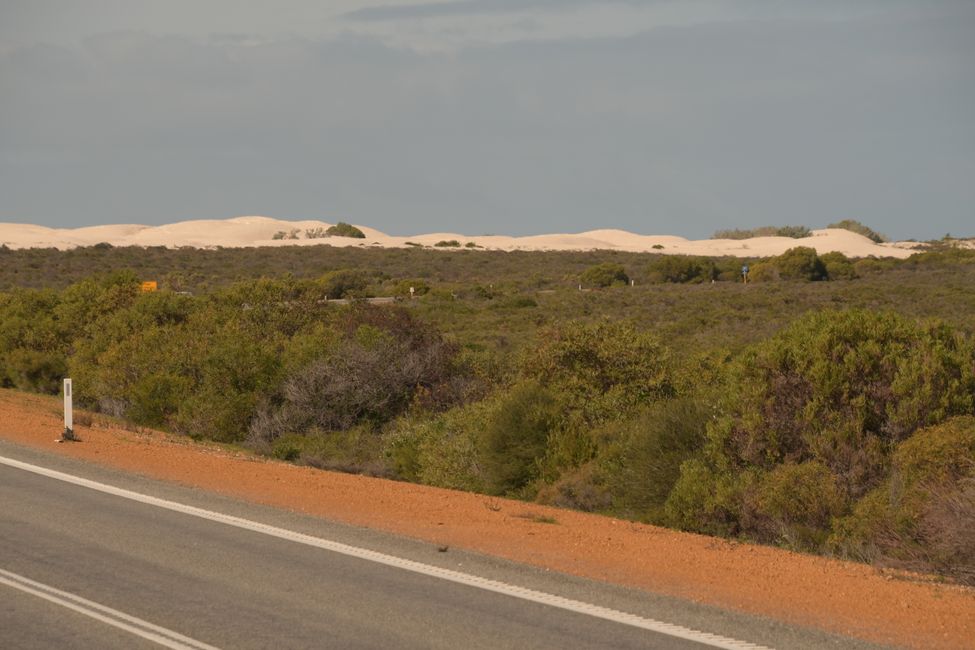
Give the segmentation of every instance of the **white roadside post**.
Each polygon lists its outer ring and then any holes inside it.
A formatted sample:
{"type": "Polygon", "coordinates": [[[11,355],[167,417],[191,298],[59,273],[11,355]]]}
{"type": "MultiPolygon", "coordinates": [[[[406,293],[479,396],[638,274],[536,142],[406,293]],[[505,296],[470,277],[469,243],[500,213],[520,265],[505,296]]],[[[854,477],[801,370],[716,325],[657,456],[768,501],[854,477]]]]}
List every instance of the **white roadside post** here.
{"type": "Polygon", "coordinates": [[[69,378],[65,378],[63,384],[64,406],[64,422],[65,428],[62,434],[62,440],[75,440],[73,429],[72,387],[72,380],[69,378]]]}

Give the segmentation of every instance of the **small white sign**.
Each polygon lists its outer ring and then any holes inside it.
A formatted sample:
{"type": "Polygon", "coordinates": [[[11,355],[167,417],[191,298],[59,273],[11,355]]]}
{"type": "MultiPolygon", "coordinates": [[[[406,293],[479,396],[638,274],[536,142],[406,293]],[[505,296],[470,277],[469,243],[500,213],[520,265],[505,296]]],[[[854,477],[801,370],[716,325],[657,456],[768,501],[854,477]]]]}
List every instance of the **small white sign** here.
{"type": "Polygon", "coordinates": [[[64,378],[64,416],[65,430],[69,432],[73,430],[72,394],[72,383],[70,378],[64,378]]]}

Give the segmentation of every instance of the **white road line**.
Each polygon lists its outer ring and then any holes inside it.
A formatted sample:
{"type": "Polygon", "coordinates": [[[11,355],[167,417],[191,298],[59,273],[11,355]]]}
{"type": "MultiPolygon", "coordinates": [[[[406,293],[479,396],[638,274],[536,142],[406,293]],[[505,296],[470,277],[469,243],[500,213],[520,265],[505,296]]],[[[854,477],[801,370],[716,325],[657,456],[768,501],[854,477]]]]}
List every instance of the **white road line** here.
{"type": "Polygon", "coordinates": [[[143,494],[1,456],[0,463],[50,478],[157,507],[318,548],[441,579],[622,624],[631,626],[725,650],[770,650],[766,647],[651,619],[605,607],[422,563],[280,528],[143,494]]]}
{"type": "Polygon", "coordinates": [[[219,650],[213,646],[198,641],[178,633],[125,613],[11,572],[0,569],[0,583],[43,599],[138,636],[173,650],[219,650]]]}

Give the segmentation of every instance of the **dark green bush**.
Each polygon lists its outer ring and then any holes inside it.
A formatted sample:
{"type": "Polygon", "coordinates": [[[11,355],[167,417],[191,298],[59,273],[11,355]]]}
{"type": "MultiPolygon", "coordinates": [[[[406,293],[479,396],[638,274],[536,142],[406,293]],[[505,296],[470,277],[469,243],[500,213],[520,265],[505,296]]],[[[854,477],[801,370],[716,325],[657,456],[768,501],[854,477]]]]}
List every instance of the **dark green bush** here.
{"type": "Polygon", "coordinates": [[[25,348],[16,348],[3,355],[3,365],[0,369],[0,384],[20,390],[53,394],[59,394],[61,387],[62,379],[67,376],[67,364],[65,355],[61,352],[52,350],[40,350],[25,348]]]}
{"type": "Polygon", "coordinates": [[[346,237],[364,239],[365,235],[360,229],[350,224],[343,222],[338,222],[338,223],[326,229],[324,235],[329,236],[346,237]]]}
{"type": "Polygon", "coordinates": [[[825,265],[812,247],[794,247],[774,259],[773,263],[782,279],[815,281],[827,279],[827,270],[825,265]]]}
{"type": "Polygon", "coordinates": [[[530,381],[514,386],[496,408],[479,436],[480,455],[486,487],[491,494],[517,494],[540,476],[540,463],[546,452],[549,437],[562,421],[561,408],[552,395],[538,383],[530,381]]]}
{"type": "Polygon", "coordinates": [[[680,465],[700,450],[705,440],[705,429],[712,413],[703,401],[684,398],[659,402],[643,410],[629,420],[611,423],[599,435],[613,439],[610,450],[601,462],[606,486],[611,497],[614,510],[626,516],[654,523],[665,522],[663,507],[680,474],[680,465]]]}
{"type": "Polygon", "coordinates": [[[348,269],[342,269],[327,273],[320,278],[319,282],[326,296],[330,299],[364,297],[371,280],[371,276],[362,270],[348,269]]]}
{"type": "Polygon", "coordinates": [[[713,261],[703,258],[678,255],[660,256],[653,260],[648,267],[649,276],[653,282],[685,283],[698,283],[717,279],[718,271],[713,261]]]}
{"type": "Polygon", "coordinates": [[[840,252],[831,252],[818,256],[825,267],[826,277],[831,280],[852,280],[858,278],[853,261],[840,252]]]}
{"type": "Polygon", "coordinates": [[[808,227],[799,225],[801,226],[787,226],[776,228],[775,235],[780,237],[801,238],[809,237],[812,233],[808,227]]]}
{"type": "Polygon", "coordinates": [[[584,286],[604,288],[612,286],[629,284],[630,280],[623,266],[615,263],[609,262],[593,266],[587,269],[581,274],[580,279],[584,286]]]}

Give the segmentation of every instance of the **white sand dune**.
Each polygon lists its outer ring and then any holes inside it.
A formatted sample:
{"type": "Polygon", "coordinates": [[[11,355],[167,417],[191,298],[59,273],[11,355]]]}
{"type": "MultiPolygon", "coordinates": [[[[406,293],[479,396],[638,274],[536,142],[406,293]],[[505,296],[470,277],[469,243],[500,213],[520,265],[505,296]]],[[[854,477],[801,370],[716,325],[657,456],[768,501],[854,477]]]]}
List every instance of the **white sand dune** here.
{"type": "Polygon", "coordinates": [[[909,257],[917,245],[909,242],[878,244],[861,235],[842,229],[815,230],[808,238],[763,237],[740,240],[715,239],[689,240],[681,237],[641,235],[614,229],[603,229],[574,234],[558,234],[518,237],[495,235],[470,236],[457,233],[430,233],[406,237],[389,235],[365,226],[357,226],[366,235],[365,239],[337,237],[308,239],[307,232],[323,231],[334,224],[316,220],[288,221],[259,216],[244,216],[225,220],[195,220],[156,226],[131,224],[103,225],[71,229],[57,229],[28,224],[0,223],[0,244],[12,249],[33,248],[55,248],[63,250],[106,242],[114,246],[150,246],[207,248],[306,245],[401,247],[417,244],[436,248],[436,243],[455,240],[464,248],[469,244],[489,250],[543,250],[558,251],[607,249],[634,252],[754,258],[778,255],[795,246],[809,246],[821,253],[837,251],[851,257],[909,257]],[[285,233],[285,239],[275,239],[276,233],[285,233]]]}

